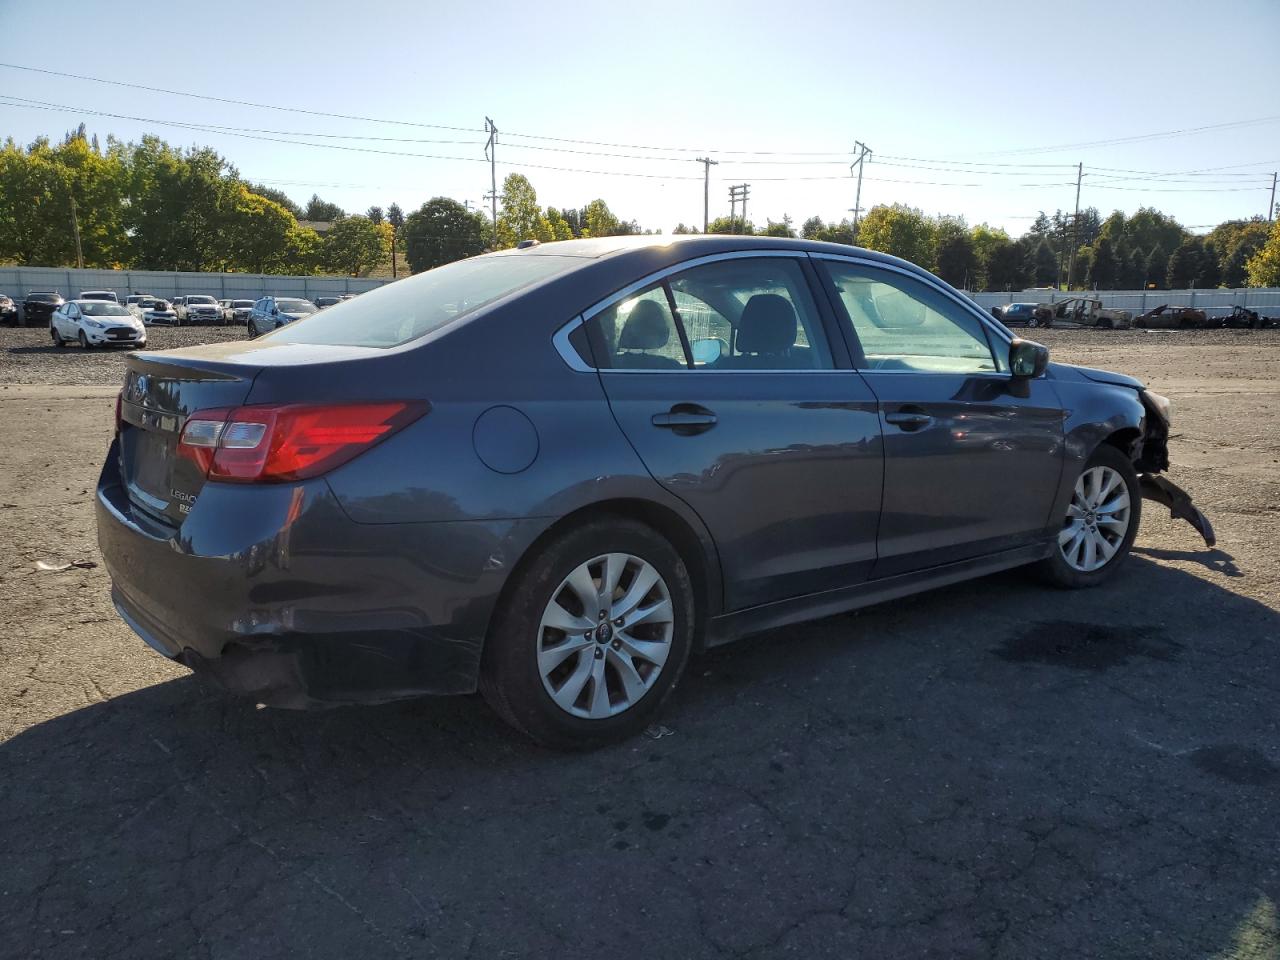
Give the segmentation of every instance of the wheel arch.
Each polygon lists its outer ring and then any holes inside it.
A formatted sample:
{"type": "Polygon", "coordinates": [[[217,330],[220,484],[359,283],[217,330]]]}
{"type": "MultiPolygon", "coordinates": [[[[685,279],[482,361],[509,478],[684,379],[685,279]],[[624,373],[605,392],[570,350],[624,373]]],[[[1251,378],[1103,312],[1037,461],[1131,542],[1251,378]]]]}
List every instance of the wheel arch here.
{"type": "MultiPolygon", "coordinates": [[[[519,582],[524,572],[537,558],[549,542],[580,526],[611,517],[635,521],[650,527],[670,542],[686,565],[694,589],[695,605],[695,649],[702,649],[706,621],[723,610],[722,580],[718,555],[709,534],[669,506],[638,498],[613,498],[584,505],[555,520],[526,547],[504,583],[494,609],[499,609],[519,582]]],[[[490,625],[495,617],[490,614],[490,625]]]]}

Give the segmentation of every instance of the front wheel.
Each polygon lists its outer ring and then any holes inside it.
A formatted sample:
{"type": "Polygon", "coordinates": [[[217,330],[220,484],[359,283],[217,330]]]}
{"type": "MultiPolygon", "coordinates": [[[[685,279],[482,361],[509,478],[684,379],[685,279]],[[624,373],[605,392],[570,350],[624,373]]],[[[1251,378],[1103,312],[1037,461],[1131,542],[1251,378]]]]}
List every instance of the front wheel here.
{"type": "Polygon", "coordinates": [[[90,348],[90,344],[83,330],[79,332],[78,341],[81,348],[86,350],[90,348]]]}
{"type": "Polygon", "coordinates": [[[692,645],[694,602],[692,585],[684,562],[671,544],[649,527],[624,519],[600,519],[569,531],[545,546],[505,592],[486,643],[480,692],[501,717],[536,741],[554,748],[582,748],[627,739],[648,725],[677,684],[692,645]]]}
{"type": "Polygon", "coordinates": [[[1138,529],[1141,515],[1141,491],[1136,470],[1128,458],[1117,448],[1104,444],[1095,451],[1078,477],[1051,555],[1039,567],[1050,583],[1067,588],[1080,588],[1098,585],[1110,577],[1122,564],[1129,552],[1138,529]]]}
{"type": "Polygon", "coordinates": [[[54,326],[51,323],[49,330],[54,347],[61,348],[65,347],[65,342],[59,334],[54,326]]]}

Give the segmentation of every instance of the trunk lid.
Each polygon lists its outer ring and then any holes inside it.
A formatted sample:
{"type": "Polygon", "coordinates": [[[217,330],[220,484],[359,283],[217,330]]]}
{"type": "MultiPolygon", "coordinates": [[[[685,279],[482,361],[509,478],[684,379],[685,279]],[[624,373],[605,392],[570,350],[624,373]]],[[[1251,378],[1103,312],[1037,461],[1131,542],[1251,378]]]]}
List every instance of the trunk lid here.
{"type": "Polygon", "coordinates": [[[200,493],[206,478],[195,462],[178,454],[178,439],[187,417],[197,410],[238,406],[246,398],[261,367],[227,361],[156,354],[139,354],[128,357],[125,381],[121,399],[120,459],[121,478],[133,507],[170,526],[179,526],[200,493]]]}

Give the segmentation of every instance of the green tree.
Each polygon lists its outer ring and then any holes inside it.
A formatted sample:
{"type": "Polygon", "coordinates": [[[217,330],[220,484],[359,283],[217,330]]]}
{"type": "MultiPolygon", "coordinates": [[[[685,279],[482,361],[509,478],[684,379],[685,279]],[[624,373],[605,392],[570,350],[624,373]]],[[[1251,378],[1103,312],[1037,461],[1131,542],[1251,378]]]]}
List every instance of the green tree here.
{"type": "Polygon", "coordinates": [[[1006,238],[1003,242],[989,245],[987,249],[987,257],[984,265],[985,287],[989,290],[1010,290],[1021,289],[1027,285],[1030,279],[1026,266],[1026,259],[1019,245],[1006,238]]]}
{"type": "Polygon", "coordinates": [[[1207,239],[1203,242],[1200,268],[1195,278],[1195,287],[1202,289],[1214,289],[1221,285],[1221,260],[1215,245],[1207,239]]]}
{"type": "Polygon", "coordinates": [[[1224,263],[1222,271],[1222,285],[1228,288],[1237,289],[1245,286],[1248,282],[1248,263],[1254,253],[1247,244],[1238,244],[1224,263]]]}
{"type": "Polygon", "coordinates": [[[1034,284],[1041,287],[1056,286],[1058,278],[1058,259],[1047,239],[1042,239],[1035,248],[1032,256],[1030,265],[1034,284]]]}
{"type": "Polygon", "coordinates": [[[562,212],[553,208],[547,208],[545,218],[550,228],[552,240],[559,241],[573,239],[574,235],[572,228],[562,212]]]}
{"type": "Polygon", "coordinates": [[[345,214],[341,207],[336,204],[322,200],[317,194],[314,193],[304,210],[302,219],[314,222],[332,222],[343,218],[345,214]]]}
{"type": "Polygon", "coordinates": [[[1119,283],[1120,288],[1133,290],[1143,288],[1146,275],[1146,254],[1138,248],[1132,248],[1120,264],[1121,272],[1119,283]]]}
{"type": "Polygon", "coordinates": [[[1168,274],[1169,256],[1162,245],[1157,243],[1151,250],[1147,257],[1145,273],[1145,281],[1148,287],[1161,288],[1168,274]]]}
{"type": "Polygon", "coordinates": [[[324,235],[321,259],[322,266],[328,271],[357,276],[380,263],[385,259],[389,251],[385,248],[383,236],[369,219],[363,216],[350,216],[338,218],[324,235]]]}
{"type": "Polygon", "coordinates": [[[271,200],[285,209],[296,219],[302,219],[303,209],[283,191],[260,183],[248,183],[247,186],[250,192],[271,200]]]}
{"type": "Polygon", "coordinates": [[[583,211],[581,236],[586,237],[602,237],[619,235],[631,232],[623,229],[623,225],[618,217],[614,215],[604,200],[597,199],[590,202],[583,211]]]}
{"type": "Polygon", "coordinates": [[[499,249],[509,248],[526,239],[537,239],[536,233],[543,217],[537,202],[537,194],[529,180],[521,174],[512,173],[505,178],[500,196],[501,211],[498,218],[496,243],[499,249]]]}
{"type": "Polygon", "coordinates": [[[1187,234],[1184,228],[1173,218],[1149,207],[1142,207],[1125,222],[1125,235],[1128,243],[1151,251],[1158,243],[1164,251],[1173,250],[1186,239],[1187,234]]]}
{"type": "Polygon", "coordinates": [[[297,221],[289,211],[274,201],[251,192],[241,184],[230,205],[224,223],[226,256],[221,268],[259,273],[288,270],[290,259],[288,255],[290,232],[297,229],[297,221]]]}
{"type": "Polygon", "coordinates": [[[980,262],[973,238],[963,217],[941,217],[934,226],[934,270],[940,278],[958,288],[977,289],[980,262]]]}
{"type": "Polygon", "coordinates": [[[934,261],[934,226],[920,210],[900,204],[874,206],[860,224],[858,242],[865,248],[890,254],[928,268],[934,261]]]}
{"type": "Polygon", "coordinates": [[[1183,289],[1190,288],[1201,268],[1202,249],[1199,241],[1193,238],[1189,238],[1180,243],[1169,258],[1166,276],[1166,281],[1170,289],[1183,289]]]}
{"type": "Polygon", "coordinates": [[[1270,225],[1263,217],[1256,216],[1248,220],[1232,220],[1223,222],[1214,228],[1205,238],[1207,243],[1212,243],[1218,252],[1223,269],[1239,247],[1245,247],[1244,261],[1265,244],[1268,236],[1270,225]]]}
{"type": "Polygon", "coordinates": [[[383,209],[380,206],[374,205],[368,208],[365,215],[370,221],[376,225],[383,224],[385,217],[383,209]]]}
{"type": "Polygon", "coordinates": [[[1102,233],[1094,244],[1092,261],[1087,275],[1089,284],[1095,289],[1104,290],[1115,289],[1120,273],[1120,266],[1110,236],[1106,233],[1102,233]]]}
{"type": "Polygon", "coordinates": [[[1247,261],[1247,276],[1249,287],[1280,287],[1280,219],[1272,227],[1266,243],[1247,261]]]}
{"type": "Polygon", "coordinates": [[[671,232],[676,235],[698,234],[696,227],[688,227],[682,222],[671,232]]]}
{"type": "Polygon", "coordinates": [[[482,214],[469,211],[457,201],[444,197],[435,197],[405,219],[406,258],[413,272],[418,273],[484,252],[488,241],[489,227],[482,214]]]}
{"type": "Polygon", "coordinates": [[[777,237],[792,238],[796,237],[796,232],[793,227],[791,217],[785,214],[783,219],[779,223],[767,218],[767,224],[762,234],[766,236],[777,237]]]}
{"type": "Polygon", "coordinates": [[[803,222],[800,233],[803,238],[813,240],[819,239],[819,235],[826,227],[826,225],[820,216],[812,216],[803,222]]]}
{"type": "Polygon", "coordinates": [[[755,233],[755,228],[749,220],[745,222],[739,217],[731,218],[727,216],[721,216],[711,221],[707,229],[707,234],[736,234],[751,235],[755,233]]]}

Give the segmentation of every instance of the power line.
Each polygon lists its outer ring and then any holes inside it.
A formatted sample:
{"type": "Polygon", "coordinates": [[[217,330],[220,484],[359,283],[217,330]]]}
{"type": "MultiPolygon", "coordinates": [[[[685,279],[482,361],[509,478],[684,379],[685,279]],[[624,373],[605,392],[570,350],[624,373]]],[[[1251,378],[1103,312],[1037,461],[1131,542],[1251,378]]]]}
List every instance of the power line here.
{"type": "Polygon", "coordinates": [[[1019,148],[989,152],[981,155],[993,156],[1057,152],[1062,150],[1087,148],[1149,141],[1196,134],[1218,130],[1280,121],[1280,115],[1273,115],[1264,117],[1220,123],[1140,135],[1039,147],[1019,148]]]}

